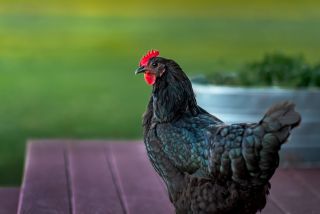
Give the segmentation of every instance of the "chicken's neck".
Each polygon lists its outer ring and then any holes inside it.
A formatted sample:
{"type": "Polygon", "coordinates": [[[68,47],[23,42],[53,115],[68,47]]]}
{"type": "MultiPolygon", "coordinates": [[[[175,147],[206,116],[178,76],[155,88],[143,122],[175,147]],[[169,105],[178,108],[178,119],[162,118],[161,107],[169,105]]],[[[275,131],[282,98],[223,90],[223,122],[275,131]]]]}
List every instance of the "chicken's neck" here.
{"type": "Polygon", "coordinates": [[[197,115],[200,111],[196,101],[195,97],[190,80],[187,77],[182,71],[183,70],[177,71],[167,70],[165,75],[158,80],[153,87],[152,95],[149,102],[147,109],[144,115],[143,125],[146,132],[150,127],[152,122],[161,123],[171,122],[176,120],[180,118],[183,114],[189,113],[193,115],[197,115]]]}

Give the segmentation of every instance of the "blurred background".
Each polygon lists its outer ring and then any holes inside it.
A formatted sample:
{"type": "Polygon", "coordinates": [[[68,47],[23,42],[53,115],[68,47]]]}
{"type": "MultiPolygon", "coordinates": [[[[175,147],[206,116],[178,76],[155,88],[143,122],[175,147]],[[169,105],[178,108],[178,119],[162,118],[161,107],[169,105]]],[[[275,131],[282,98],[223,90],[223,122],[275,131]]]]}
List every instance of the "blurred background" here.
{"type": "Polygon", "coordinates": [[[174,1],[164,0],[160,1],[98,0],[72,0],[68,1],[56,0],[41,1],[37,0],[0,0],[0,186],[20,184],[23,167],[26,140],[34,138],[129,139],[142,139],[141,116],[146,106],[151,88],[144,83],[142,76],[135,76],[134,72],[142,55],[148,50],[153,48],[161,51],[161,55],[175,59],[190,76],[204,75],[215,79],[215,72],[228,71],[236,71],[244,64],[260,60],[267,54],[278,52],[291,56],[299,56],[304,63],[313,64],[319,63],[320,49],[320,1],[312,0],[285,0],[241,1],[231,0],[223,1],[209,0],[187,1],[178,0],[174,1]]]}

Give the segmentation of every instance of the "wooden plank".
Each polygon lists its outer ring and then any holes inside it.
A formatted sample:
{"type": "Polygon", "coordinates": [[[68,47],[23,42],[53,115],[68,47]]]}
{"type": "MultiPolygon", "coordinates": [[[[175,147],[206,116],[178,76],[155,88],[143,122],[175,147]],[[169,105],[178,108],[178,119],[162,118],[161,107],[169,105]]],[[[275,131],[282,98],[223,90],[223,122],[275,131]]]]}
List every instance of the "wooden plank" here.
{"type": "Polygon", "coordinates": [[[294,178],[317,196],[320,202],[320,168],[311,168],[309,169],[297,169],[291,170],[292,175],[294,178]]]}
{"type": "Polygon", "coordinates": [[[17,212],[18,202],[20,190],[19,188],[9,187],[5,187],[7,188],[0,188],[0,213],[3,214],[16,214],[17,212]]]}
{"type": "Polygon", "coordinates": [[[25,166],[24,177],[20,195],[20,199],[18,211],[18,214],[49,214],[53,213],[58,214],[71,214],[71,209],[69,200],[68,185],[64,153],[65,145],[56,141],[39,141],[37,142],[32,142],[28,144],[27,155],[25,166]]]}
{"type": "Polygon", "coordinates": [[[107,156],[111,159],[112,169],[118,183],[127,213],[131,214],[150,213],[158,214],[169,213],[174,213],[174,209],[170,202],[166,191],[157,176],[149,161],[143,143],[118,143],[116,144],[108,144],[105,146],[109,149],[109,153],[107,150],[107,156]]]}
{"type": "Polygon", "coordinates": [[[270,196],[267,199],[267,203],[265,207],[261,212],[261,214],[284,214],[284,213],[276,204],[272,199],[270,196]]]}
{"type": "MultiPolygon", "coordinates": [[[[29,214],[72,214],[127,213],[175,213],[163,185],[149,162],[145,151],[144,144],[135,142],[125,143],[112,143],[92,141],[88,142],[84,141],[74,142],[78,144],[66,144],[60,141],[42,141],[29,144],[22,189],[21,189],[18,213],[29,214]]],[[[272,185],[271,192],[268,202],[261,214],[278,214],[289,213],[293,214],[304,213],[320,213],[320,208],[318,204],[320,197],[320,169],[288,170],[278,169],[271,181],[272,185]]],[[[1,194],[0,188],[0,213],[10,214],[10,212],[2,212],[2,204],[10,205],[12,209],[16,206],[17,200],[11,200],[17,192],[10,196],[8,192],[1,194]],[[1,200],[4,194],[8,195],[5,199],[1,200]]]]}
{"type": "Polygon", "coordinates": [[[101,143],[93,141],[91,142],[82,141],[69,144],[68,147],[68,157],[70,181],[71,185],[73,214],[119,214],[124,213],[124,209],[121,204],[120,197],[118,194],[105,154],[105,145],[101,143]]]}
{"type": "Polygon", "coordinates": [[[295,214],[307,213],[310,214],[316,214],[320,213],[319,200],[314,193],[310,191],[306,188],[299,182],[293,178],[289,170],[278,169],[277,171],[271,180],[271,196],[277,204],[280,209],[285,211],[286,213],[295,214]]]}

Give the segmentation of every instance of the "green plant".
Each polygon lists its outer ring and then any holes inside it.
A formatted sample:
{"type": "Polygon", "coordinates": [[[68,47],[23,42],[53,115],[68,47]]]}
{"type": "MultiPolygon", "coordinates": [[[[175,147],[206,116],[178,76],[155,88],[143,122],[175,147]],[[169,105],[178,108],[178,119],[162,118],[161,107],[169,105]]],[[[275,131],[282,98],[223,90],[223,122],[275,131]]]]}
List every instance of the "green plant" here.
{"type": "Polygon", "coordinates": [[[254,62],[248,63],[241,68],[236,72],[217,72],[211,75],[210,79],[212,79],[214,84],[224,85],[247,86],[274,86],[294,88],[320,87],[320,64],[313,66],[307,63],[302,56],[295,56],[293,57],[278,53],[273,54],[268,54],[264,56],[262,60],[254,62]]]}

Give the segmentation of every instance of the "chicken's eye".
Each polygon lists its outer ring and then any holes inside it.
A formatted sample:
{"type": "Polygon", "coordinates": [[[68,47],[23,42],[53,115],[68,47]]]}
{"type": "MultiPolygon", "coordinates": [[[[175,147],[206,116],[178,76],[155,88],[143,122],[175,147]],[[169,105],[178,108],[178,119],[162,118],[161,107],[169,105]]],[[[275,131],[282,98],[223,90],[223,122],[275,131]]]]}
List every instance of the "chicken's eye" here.
{"type": "Polygon", "coordinates": [[[153,62],[152,65],[154,67],[156,67],[158,64],[155,62],[153,62]]]}

